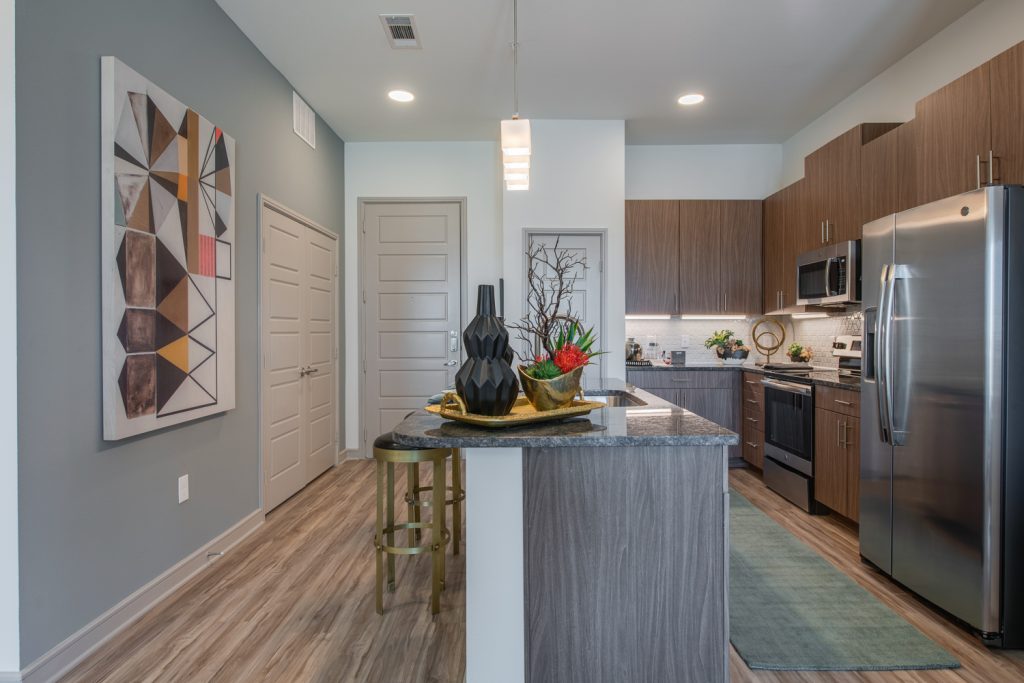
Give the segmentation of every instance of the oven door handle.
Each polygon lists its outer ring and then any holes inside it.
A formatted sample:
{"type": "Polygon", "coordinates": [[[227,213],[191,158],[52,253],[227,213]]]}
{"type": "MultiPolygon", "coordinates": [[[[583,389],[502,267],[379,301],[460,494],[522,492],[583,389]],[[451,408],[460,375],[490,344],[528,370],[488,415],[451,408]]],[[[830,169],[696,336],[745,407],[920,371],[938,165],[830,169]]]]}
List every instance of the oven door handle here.
{"type": "Polygon", "coordinates": [[[762,379],[761,382],[764,386],[768,387],[789,393],[794,393],[806,396],[810,396],[812,392],[812,387],[793,383],[784,382],[768,379],[762,379]]]}

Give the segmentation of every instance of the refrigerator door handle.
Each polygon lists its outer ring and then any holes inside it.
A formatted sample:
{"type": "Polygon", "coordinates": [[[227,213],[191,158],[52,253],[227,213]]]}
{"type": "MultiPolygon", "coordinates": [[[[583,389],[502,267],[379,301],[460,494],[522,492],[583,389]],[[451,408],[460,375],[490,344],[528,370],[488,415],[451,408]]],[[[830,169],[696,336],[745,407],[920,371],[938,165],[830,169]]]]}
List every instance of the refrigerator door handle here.
{"type": "Polygon", "coordinates": [[[880,440],[884,443],[890,443],[888,418],[889,412],[887,403],[888,393],[888,349],[887,338],[889,323],[889,314],[887,300],[890,268],[890,264],[884,264],[881,271],[874,354],[875,360],[875,371],[880,434],[880,440]]]}
{"type": "MultiPolygon", "coordinates": [[[[897,424],[897,415],[905,422],[906,416],[906,406],[896,406],[897,397],[902,396],[905,392],[897,391],[893,359],[893,340],[892,326],[895,313],[896,289],[897,280],[907,280],[909,272],[907,266],[903,265],[892,264],[889,270],[888,303],[886,333],[886,387],[887,393],[886,402],[888,414],[887,423],[891,443],[895,446],[906,445],[906,424],[897,424]]],[[[902,367],[906,367],[906,358],[902,367]]],[[[901,385],[905,385],[906,377],[901,385]]]]}

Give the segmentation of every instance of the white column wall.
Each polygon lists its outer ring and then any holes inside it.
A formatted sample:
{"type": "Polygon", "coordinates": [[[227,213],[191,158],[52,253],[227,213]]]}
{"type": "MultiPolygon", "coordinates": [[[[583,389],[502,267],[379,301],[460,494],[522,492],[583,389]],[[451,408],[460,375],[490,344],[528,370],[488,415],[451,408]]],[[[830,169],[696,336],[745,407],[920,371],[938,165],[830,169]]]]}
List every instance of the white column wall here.
{"type": "Polygon", "coordinates": [[[503,254],[506,295],[506,316],[511,321],[519,320],[524,304],[525,249],[524,229],[586,229],[606,231],[604,334],[599,341],[599,348],[609,353],[604,363],[609,377],[624,379],[625,299],[624,251],[625,163],[625,127],[623,120],[531,120],[532,148],[530,189],[526,191],[503,191],[503,254]]]}
{"type": "Polygon", "coordinates": [[[3,389],[0,393],[0,555],[3,559],[0,563],[0,678],[20,670],[18,524],[17,359],[16,274],[16,203],[15,190],[16,172],[14,0],[0,0],[0,320],[4,320],[4,334],[0,336],[0,358],[4,359],[0,382],[3,389]]]}

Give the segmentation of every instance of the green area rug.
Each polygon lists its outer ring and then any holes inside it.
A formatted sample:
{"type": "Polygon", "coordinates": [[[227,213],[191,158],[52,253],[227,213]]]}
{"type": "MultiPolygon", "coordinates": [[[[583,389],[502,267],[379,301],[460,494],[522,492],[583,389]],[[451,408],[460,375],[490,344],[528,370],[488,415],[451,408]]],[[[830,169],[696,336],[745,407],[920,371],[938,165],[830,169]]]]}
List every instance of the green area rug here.
{"type": "Polygon", "coordinates": [[[953,657],[733,490],[730,496],[730,631],[732,643],[750,669],[826,671],[853,670],[890,670],[959,668],[959,662],[953,657]]]}

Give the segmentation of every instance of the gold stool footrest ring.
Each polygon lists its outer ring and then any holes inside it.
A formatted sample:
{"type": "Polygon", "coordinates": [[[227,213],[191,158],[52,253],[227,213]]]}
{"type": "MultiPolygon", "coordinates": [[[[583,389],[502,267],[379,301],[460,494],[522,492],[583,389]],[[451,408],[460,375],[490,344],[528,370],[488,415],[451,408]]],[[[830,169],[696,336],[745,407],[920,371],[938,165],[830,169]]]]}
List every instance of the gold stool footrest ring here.
{"type": "MultiPolygon", "coordinates": [[[[377,551],[395,555],[414,555],[435,550],[435,544],[422,545],[416,546],[393,546],[383,545],[375,533],[373,541],[374,547],[377,551]]],[[[396,525],[382,529],[385,536],[400,530],[419,529],[432,529],[432,523],[425,523],[409,522],[396,525]]],[[[451,535],[449,530],[446,527],[441,533],[443,545],[447,545],[450,541],[451,535]]]]}

